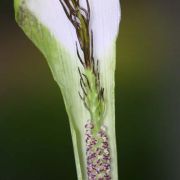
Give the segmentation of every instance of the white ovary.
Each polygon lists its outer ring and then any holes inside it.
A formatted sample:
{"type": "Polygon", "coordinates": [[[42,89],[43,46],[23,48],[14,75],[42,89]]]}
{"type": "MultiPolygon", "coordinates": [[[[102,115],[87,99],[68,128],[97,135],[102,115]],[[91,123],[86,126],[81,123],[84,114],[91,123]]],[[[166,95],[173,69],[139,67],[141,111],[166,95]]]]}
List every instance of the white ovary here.
{"type": "MultiPolygon", "coordinates": [[[[112,45],[112,41],[116,39],[119,27],[120,15],[120,11],[119,0],[89,0],[91,11],[90,27],[93,31],[94,41],[94,57],[100,60],[103,55],[108,49],[112,45]]],[[[75,29],[71,23],[68,19],[59,1],[60,0],[26,0],[27,7],[37,18],[56,38],[65,48],[73,54],[76,55],[76,51],[75,44],[76,40],[78,42],[76,33],[75,29]]],[[[80,2],[81,6],[87,9],[86,0],[81,0],[80,2]]]]}

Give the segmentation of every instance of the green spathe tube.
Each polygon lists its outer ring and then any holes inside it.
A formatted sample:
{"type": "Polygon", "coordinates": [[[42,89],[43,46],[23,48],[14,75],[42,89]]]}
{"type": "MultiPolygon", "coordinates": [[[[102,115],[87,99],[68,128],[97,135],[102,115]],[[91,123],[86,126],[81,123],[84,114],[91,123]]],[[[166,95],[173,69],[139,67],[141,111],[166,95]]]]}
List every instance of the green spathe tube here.
{"type": "MultiPolygon", "coordinates": [[[[78,179],[81,180],[102,178],[109,175],[111,179],[118,180],[117,163],[116,138],[115,135],[115,117],[114,94],[114,88],[115,84],[114,79],[116,52],[116,40],[118,32],[120,17],[119,0],[89,0],[90,12],[90,20],[89,27],[93,34],[93,57],[98,64],[98,70],[100,83],[103,88],[103,103],[97,99],[99,93],[96,87],[96,75],[92,73],[91,69],[84,68],[77,55],[77,48],[76,46],[79,41],[76,31],[67,17],[62,5],[59,0],[14,0],[15,13],[16,21],[26,34],[43,54],[45,57],[55,80],[59,86],[61,90],[65,104],[69,119],[73,143],[77,171],[78,179]],[[84,80],[85,83],[86,99],[84,103],[78,93],[83,94],[83,90],[80,81],[81,75],[83,75],[88,79],[88,83],[84,80]],[[96,170],[102,172],[94,176],[94,173],[98,173],[91,170],[91,166],[96,162],[96,170]],[[100,163],[111,167],[107,168],[107,172],[101,169],[100,163]],[[85,102],[87,102],[90,108],[85,107],[85,102]],[[88,84],[90,84],[91,89],[87,89],[88,84]],[[95,142],[96,142],[94,146],[90,144],[95,142]],[[109,155],[105,158],[105,153],[109,155]]],[[[87,10],[88,9],[87,0],[81,0],[80,6],[87,10]]],[[[76,0],[72,0],[71,6],[76,7],[76,0]]],[[[83,51],[80,52],[80,56],[83,57],[83,51]]],[[[80,42],[77,47],[81,50],[80,42]]]]}

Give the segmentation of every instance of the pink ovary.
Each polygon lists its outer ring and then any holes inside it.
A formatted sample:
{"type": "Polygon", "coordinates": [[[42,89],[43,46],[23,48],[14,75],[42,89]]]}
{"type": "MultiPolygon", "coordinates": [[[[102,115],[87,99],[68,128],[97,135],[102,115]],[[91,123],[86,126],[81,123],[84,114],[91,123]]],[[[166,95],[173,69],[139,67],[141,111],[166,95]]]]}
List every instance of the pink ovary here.
{"type": "Polygon", "coordinates": [[[95,135],[92,132],[94,128],[94,125],[90,122],[89,122],[85,125],[86,133],[86,140],[85,138],[86,144],[86,148],[87,164],[87,168],[88,180],[111,180],[111,161],[109,145],[108,139],[106,131],[106,128],[102,127],[101,128],[99,132],[95,135]]]}

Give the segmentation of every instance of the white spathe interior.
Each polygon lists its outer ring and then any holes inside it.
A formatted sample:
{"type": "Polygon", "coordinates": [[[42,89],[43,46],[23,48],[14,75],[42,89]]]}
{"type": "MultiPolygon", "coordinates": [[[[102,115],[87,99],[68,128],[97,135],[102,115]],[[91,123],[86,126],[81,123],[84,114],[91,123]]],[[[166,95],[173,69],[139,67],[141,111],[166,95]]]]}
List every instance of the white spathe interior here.
{"type": "MultiPolygon", "coordinates": [[[[91,19],[90,26],[93,31],[94,39],[94,57],[100,60],[104,53],[108,50],[109,46],[111,46],[117,35],[119,27],[120,15],[120,11],[119,0],[89,0],[90,5],[91,9],[91,19]]],[[[59,1],[60,0],[26,0],[26,4],[28,8],[37,18],[44,26],[48,28],[50,32],[54,35],[59,42],[73,54],[76,54],[75,43],[77,40],[78,42],[74,27],[68,19],[59,1]]],[[[86,0],[80,0],[82,6],[86,9],[86,0]]]]}

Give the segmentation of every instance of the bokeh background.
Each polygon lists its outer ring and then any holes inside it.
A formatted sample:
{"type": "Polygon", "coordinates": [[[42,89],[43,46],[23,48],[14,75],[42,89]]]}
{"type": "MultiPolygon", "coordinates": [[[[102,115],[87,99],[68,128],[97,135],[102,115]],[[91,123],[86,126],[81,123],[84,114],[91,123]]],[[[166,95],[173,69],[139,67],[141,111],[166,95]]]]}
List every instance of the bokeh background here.
{"type": "MultiPolygon", "coordinates": [[[[116,99],[116,116],[119,171],[119,180],[179,180],[180,178],[180,107],[180,85],[179,81],[180,75],[179,68],[180,48],[179,50],[180,38],[180,0],[153,0],[149,1],[143,0],[121,0],[122,12],[122,18],[119,36],[117,43],[116,99]]],[[[13,5],[12,0],[0,0],[0,180],[66,180],[76,180],[76,175],[75,166],[70,132],[67,116],[61,94],[58,87],[54,81],[44,58],[41,54],[17,26],[14,20],[13,5]]]]}

